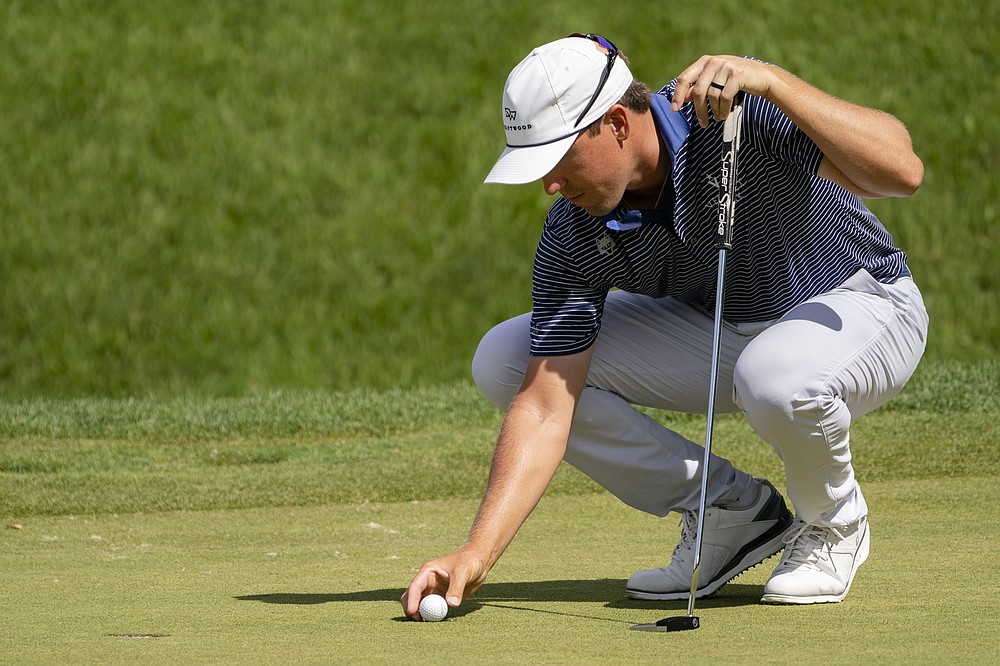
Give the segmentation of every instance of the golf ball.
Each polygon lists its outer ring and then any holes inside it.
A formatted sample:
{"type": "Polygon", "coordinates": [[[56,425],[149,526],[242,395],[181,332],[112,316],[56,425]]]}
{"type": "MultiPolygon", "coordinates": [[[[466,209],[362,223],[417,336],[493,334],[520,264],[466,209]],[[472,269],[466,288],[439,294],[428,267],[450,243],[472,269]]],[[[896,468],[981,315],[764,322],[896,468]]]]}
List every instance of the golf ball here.
{"type": "Polygon", "coordinates": [[[444,597],[436,594],[432,594],[423,598],[419,605],[419,612],[423,620],[429,622],[437,622],[442,620],[447,616],[448,610],[448,605],[444,597]]]}

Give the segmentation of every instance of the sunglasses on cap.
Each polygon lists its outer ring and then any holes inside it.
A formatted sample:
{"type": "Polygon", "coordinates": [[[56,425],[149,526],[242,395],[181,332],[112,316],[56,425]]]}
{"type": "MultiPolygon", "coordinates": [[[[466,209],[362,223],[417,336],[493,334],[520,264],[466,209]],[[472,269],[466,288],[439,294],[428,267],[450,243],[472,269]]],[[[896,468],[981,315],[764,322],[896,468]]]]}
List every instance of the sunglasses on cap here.
{"type": "Polygon", "coordinates": [[[604,69],[596,89],[587,105],[574,124],[574,128],[579,125],[592,107],[603,89],[609,77],[615,62],[619,55],[619,49],[609,40],[599,35],[590,33],[585,34],[581,33],[574,33],[568,36],[588,39],[596,43],[607,50],[607,63],[604,69]]]}

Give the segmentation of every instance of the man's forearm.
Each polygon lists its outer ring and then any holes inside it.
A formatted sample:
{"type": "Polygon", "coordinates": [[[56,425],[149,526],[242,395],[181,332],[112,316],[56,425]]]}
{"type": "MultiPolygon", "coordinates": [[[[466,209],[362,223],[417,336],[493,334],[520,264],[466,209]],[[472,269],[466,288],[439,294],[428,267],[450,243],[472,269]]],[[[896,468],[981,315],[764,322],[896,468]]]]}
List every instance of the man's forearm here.
{"type": "Polygon", "coordinates": [[[824,156],[824,162],[833,167],[820,174],[863,196],[877,197],[910,195],[920,186],[923,175],[923,164],[913,151],[909,134],[901,122],[889,114],[850,103],[827,94],[779,67],[756,60],[728,55],[704,55],[679,75],[673,98],[674,111],[689,101],[693,102],[700,124],[704,127],[708,124],[707,107],[711,103],[716,120],[724,120],[738,91],[765,98],[772,102],[818,145],[824,156]]]}
{"type": "Polygon", "coordinates": [[[475,553],[487,571],[495,564],[541,497],[563,457],[576,407],[585,384],[593,348],[577,354],[557,357],[534,358],[529,362],[521,388],[509,407],[497,443],[486,491],[464,548],[475,553]]]}
{"type": "Polygon", "coordinates": [[[572,416],[556,418],[539,410],[521,395],[512,403],[500,432],[486,490],[468,538],[467,546],[479,554],[487,570],[491,569],[512,540],[523,523],[542,496],[564,455],[572,416]]]}
{"type": "Polygon", "coordinates": [[[775,75],[766,96],[816,143],[827,159],[858,189],[872,196],[908,196],[916,190],[922,182],[923,164],[913,151],[911,139],[904,125],[895,117],[881,111],[856,105],[823,92],[780,68],[772,67],[775,75]]]}

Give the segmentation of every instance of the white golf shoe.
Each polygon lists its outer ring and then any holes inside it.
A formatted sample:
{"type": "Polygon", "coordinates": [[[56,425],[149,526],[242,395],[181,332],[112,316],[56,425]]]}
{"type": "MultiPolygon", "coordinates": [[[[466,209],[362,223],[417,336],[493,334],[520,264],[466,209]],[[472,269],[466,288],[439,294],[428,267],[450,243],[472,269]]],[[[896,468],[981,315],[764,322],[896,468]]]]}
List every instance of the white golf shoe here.
{"type": "MultiPolygon", "coordinates": [[[[718,507],[706,508],[697,599],[711,595],[726,583],[781,550],[784,536],[792,522],[792,517],[779,493],[768,481],[762,481],[760,497],[753,507],[743,510],[730,510],[718,507]]],[[[697,513],[693,511],[682,511],[681,538],[674,550],[671,562],[667,567],[642,571],[631,576],[627,584],[626,598],[647,600],[671,600],[688,598],[691,588],[697,529],[697,513]]]]}
{"type": "Polygon", "coordinates": [[[845,527],[826,527],[811,525],[797,519],[785,540],[785,550],[780,562],[765,586],[762,602],[776,604],[807,604],[840,602],[846,597],[858,568],[868,557],[870,546],[870,533],[867,520],[863,518],[857,522],[845,527]]]}

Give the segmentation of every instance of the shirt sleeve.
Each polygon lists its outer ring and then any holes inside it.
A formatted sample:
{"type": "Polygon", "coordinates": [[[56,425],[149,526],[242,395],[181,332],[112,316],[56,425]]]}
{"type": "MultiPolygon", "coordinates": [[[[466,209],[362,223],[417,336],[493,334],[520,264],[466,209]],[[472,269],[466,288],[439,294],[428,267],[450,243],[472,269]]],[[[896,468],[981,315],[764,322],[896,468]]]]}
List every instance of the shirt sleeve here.
{"type": "Polygon", "coordinates": [[[761,151],[774,159],[792,164],[813,175],[817,173],[823,155],[818,146],[776,106],[768,100],[759,97],[747,96],[744,106],[746,129],[759,145],[761,151]]]}
{"type": "Polygon", "coordinates": [[[549,356],[566,355],[584,351],[593,344],[599,332],[607,289],[592,287],[577,266],[559,233],[547,222],[537,249],[534,262],[532,291],[533,307],[530,324],[530,353],[534,356],[549,356]]]}

